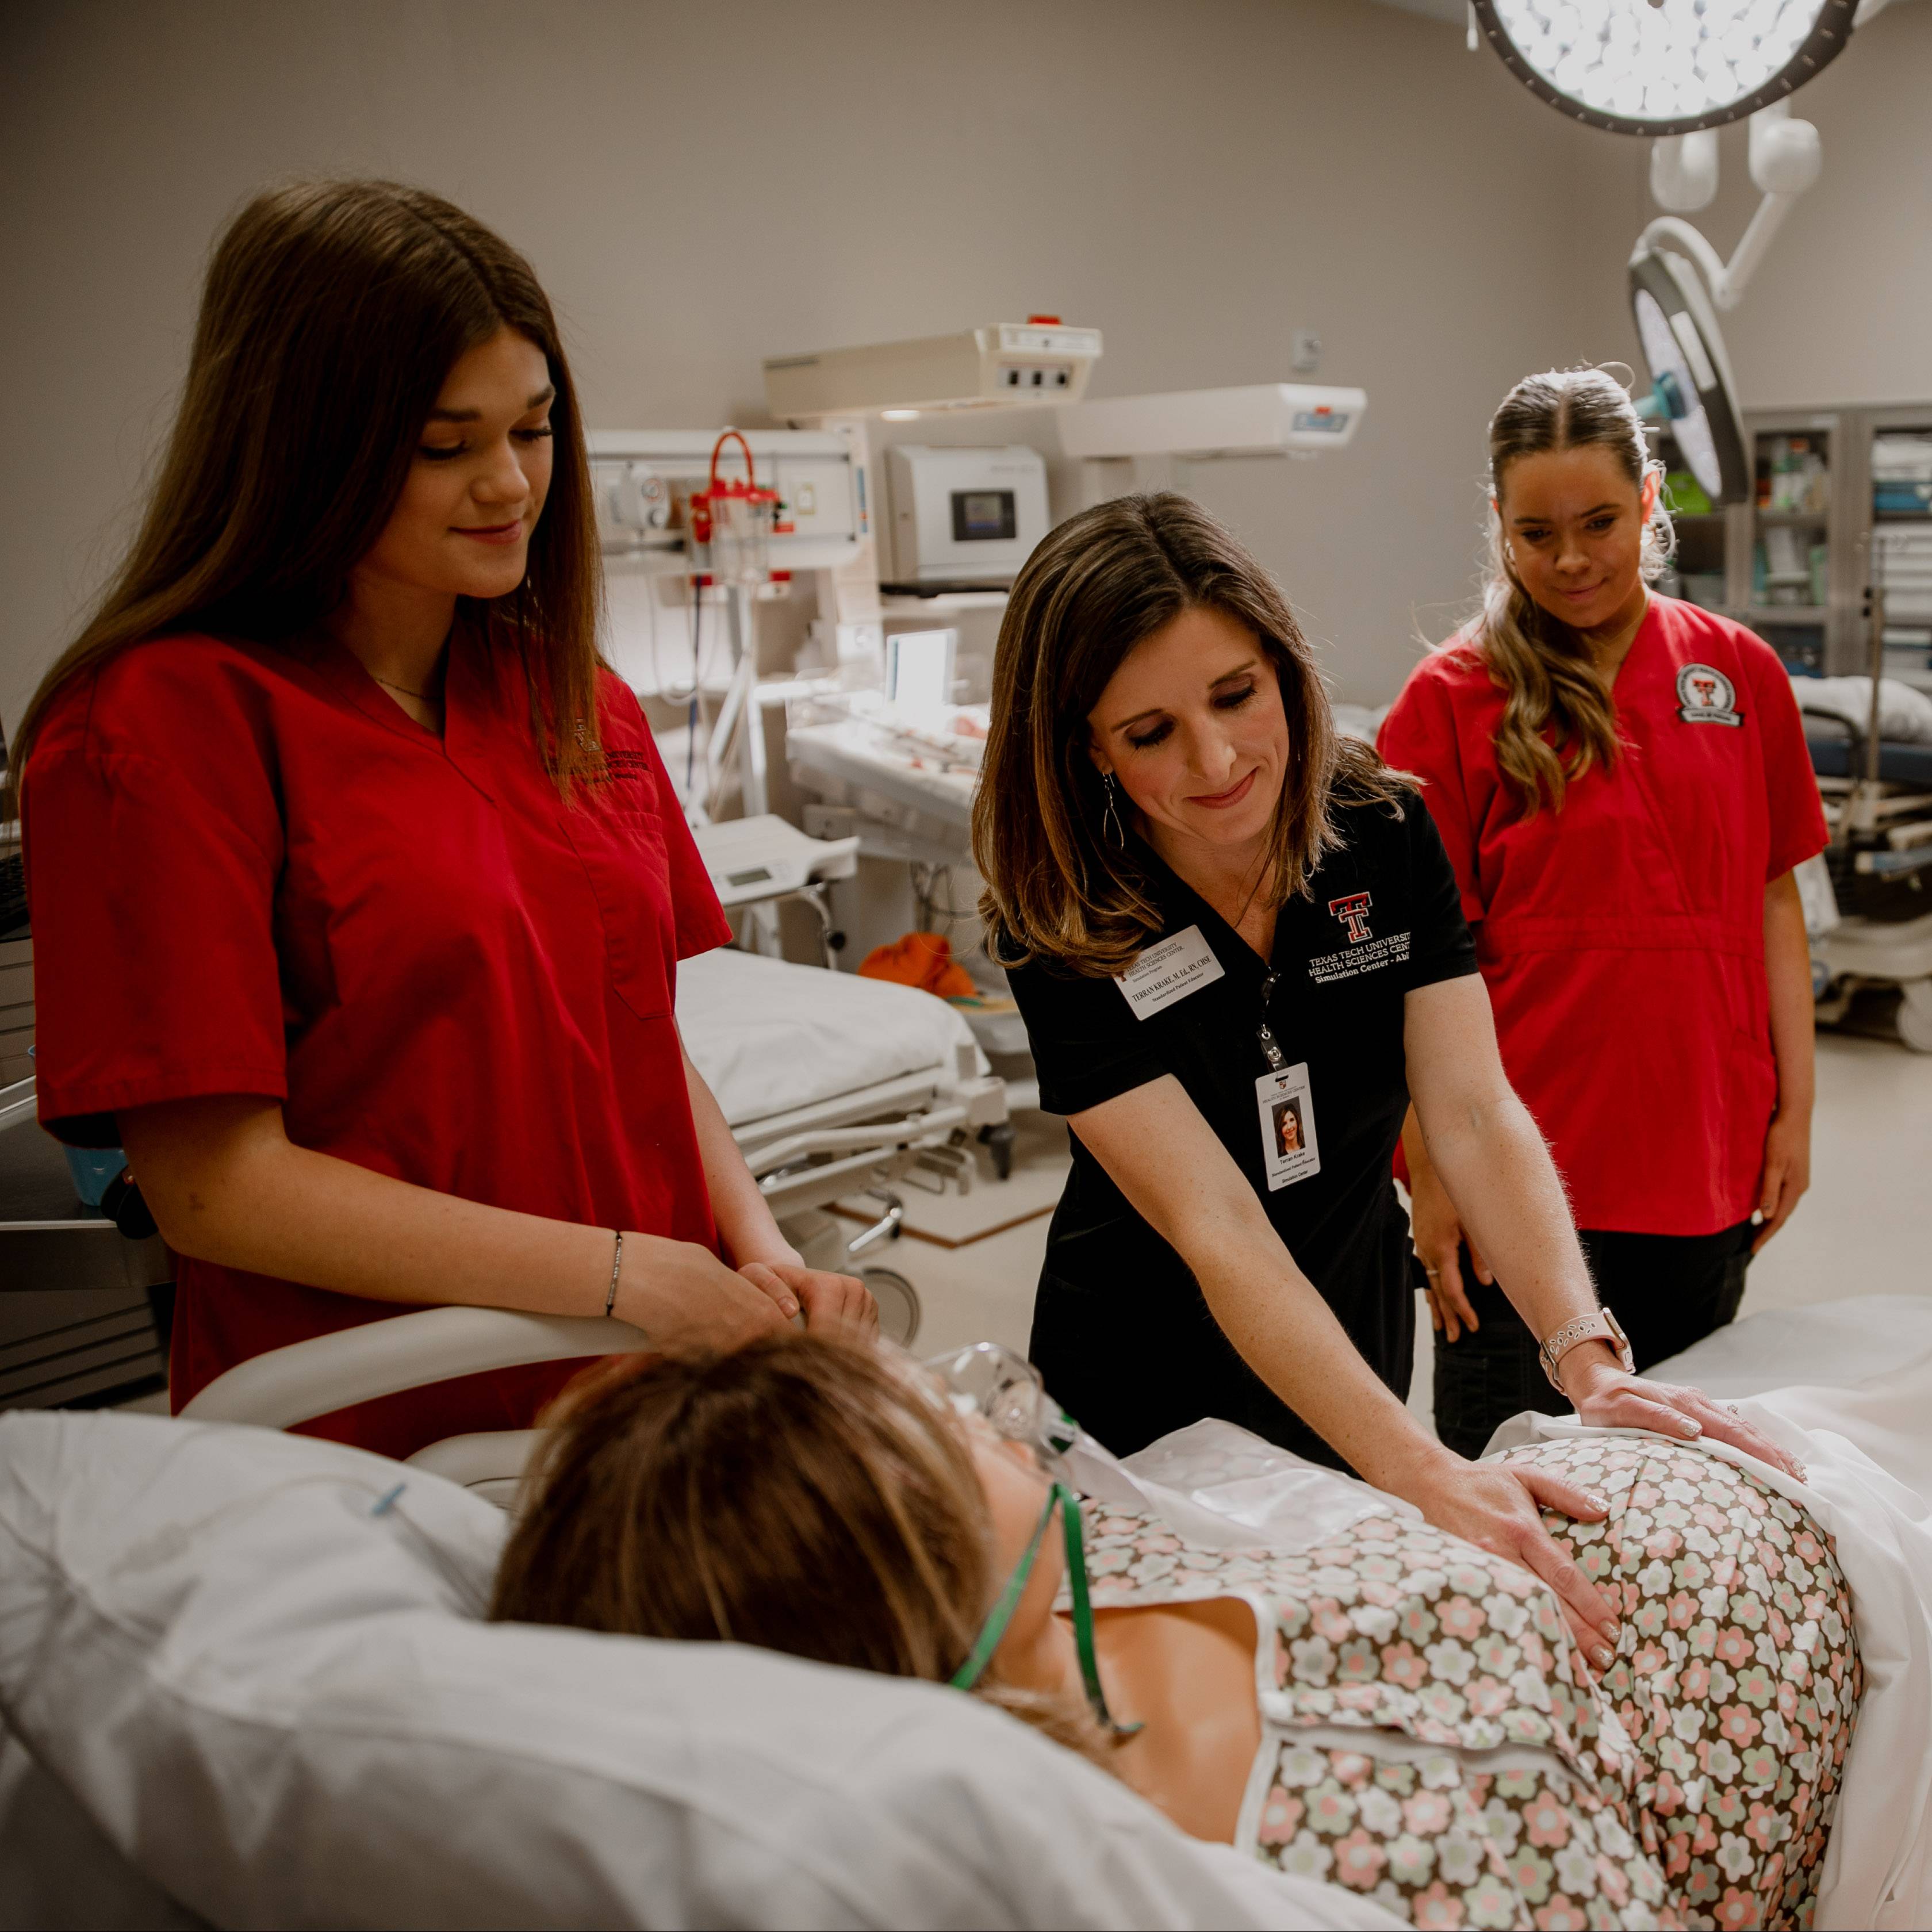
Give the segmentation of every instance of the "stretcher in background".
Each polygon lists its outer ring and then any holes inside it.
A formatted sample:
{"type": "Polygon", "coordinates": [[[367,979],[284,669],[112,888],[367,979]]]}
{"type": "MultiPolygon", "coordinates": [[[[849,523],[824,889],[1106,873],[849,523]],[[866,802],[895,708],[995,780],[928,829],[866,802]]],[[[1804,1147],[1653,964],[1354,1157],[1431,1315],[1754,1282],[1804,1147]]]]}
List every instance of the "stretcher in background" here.
{"type": "MultiPolygon", "coordinates": [[[[1875,746],[1856,706],[1806,687],[1820,680],[1793,680],[1833,841],[1824,856],[1826,878],[1804,880],[1820,1021],[1829,1024],[1846,1018],[1861,992],[1897,987],[1896,1030],[1901,1042],[1917,1052],[1932,1053],[1932,742],[1880,735],[1875,746]]],[[[1862,685],[1868,706],[1871,688],[1866,680],[1828,680],[1834,686],[1862,685]]],[[[1882,682],[1881,703],[1894,687],[1882,682]]]]}
{"type": "MultiPolygon", "coordinates": [[[[909,718],[879,693],[858,690],[796,700],[788,710],[787,756],[794,782],[814,801],[805,808],[806,830],[822,837],[856,836],[861,856],[904,863],[910,868],[922,928],[950,932],[956,921],[963,922],[976,942],[980,929],[970,891],[956,902],[956,872],[976,880],[971,860],[971,818],[988,719],[987,704],[946,704],[930,718],[909,718]]],[[[1024,1023],[1006,992],[1004,974],[975,947],[964,947],[960,956],[986,997],[964,1016],[982,1051],[998,1058],[1022,1063],[1030,1058],[1024,1023]]],[[[1014,1111],[1038,1106],[1037,1082],[1024,1075],[1008,1082],[1008,1102],[1014,1111]]],[[[996,1145],[994,1153],[1004,1174],[1007,1151],[996,1145]]]]}
{"type": "MultiPolygon", "coordinates": [[[[909,987],[724,949],[685,962],[679,969],[676,1017],[687,1049],[712,1091],[774,1214],[811,1264],[839,1270],[898,1232],[904,1208],[890,1184],[917,1166],[963,1189],[970,1184],[970,1138],[1005,1126],[1009,1111],[1005,1084],[990,1072],[965,1019],[946,1002],[909,987]],[[827,1209],[832,1202],[860,1196],[878,1204],[880,1219],[848,1240],[827,1209]]],[[[920,1310],[914,1286],[893,1270],[858,1267],[880,1304],[882,1328],[907,1342],[916,1333],[920,1310]]]]}

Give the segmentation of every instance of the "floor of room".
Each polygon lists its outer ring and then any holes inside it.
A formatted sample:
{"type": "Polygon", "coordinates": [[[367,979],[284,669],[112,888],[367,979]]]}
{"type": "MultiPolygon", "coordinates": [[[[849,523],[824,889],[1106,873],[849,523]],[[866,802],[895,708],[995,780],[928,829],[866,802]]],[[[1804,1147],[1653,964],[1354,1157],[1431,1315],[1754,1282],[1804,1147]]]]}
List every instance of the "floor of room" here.
{"type": "MultiPolygon", "coordinates": [[[[1891,1041],[1828,1033],[1820,1035],[1812,1187],[1790,1222],[1753,1264],[1742,1314],[1875,1293],[1932,1293],[1926,1208],[1932,1154],[1932,1061],[1891,1041]]],[[[924,1315],[915,1347],[923,1354],[986,1338],[1024,1349],[1050,1218],[1046,1215],[964,1246],[945,1250],[907,1236],[867,1257],[904,1274],[918,1288],[924,1315]]],[[[1066,1162],[1064,1129],[1045,1115],[1022,1117],[1018,1166],[1066,1162]]],[[[1433,1348],[1426,1314],[1420,1318],[1410,1408],[1429,1420],[1433,1348]]],[[[987,1166],[975,1184],[974,1198],[988,1199],[1001,1185],[987,1166]]]]}

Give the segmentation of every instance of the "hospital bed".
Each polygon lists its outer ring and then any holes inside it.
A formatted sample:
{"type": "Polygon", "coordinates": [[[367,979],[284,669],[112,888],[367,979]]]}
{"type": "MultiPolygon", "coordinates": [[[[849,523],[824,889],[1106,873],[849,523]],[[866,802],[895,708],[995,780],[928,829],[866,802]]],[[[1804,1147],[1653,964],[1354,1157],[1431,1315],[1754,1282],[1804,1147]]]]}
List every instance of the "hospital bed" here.
{"type": "MultiPolygon", "coordinates": [[[[806,829],[821,837],[855,833],[863,856],[907,863],[917,879],[950,878],[954,867],[970,872],[972,818],[989,706],[950,706],[939,720],[922,724],[908,721],[874,694],[861,692],[794,704],[788,713],[785,752],[794,782],[814,801],[803,812],[806,829]]],[[[1004,976],[980,955],[968,969],[994,997],[993,1004],[970,1016],[973,1030],[983,1049],[993,1054],[1018,1058],[1030,1052],[1024,1023],[1004,996],[1004,976]]],[[[1037,1106],[1037,1083],[1024,1078],[1013,1082],[1009,1096],[1013,1106],[1037,1106]]]]}
{"type": "MultiPolygon", "coordinates": [[[[990,1071],[964,1019],[944,1001],[918,989],[725,948],[686,961],[679,967],[676,1014],[687,1051],[712,1090],[772,1211],[811,1264],[836,1270],[898,1232],[904,1209],[890,1183],[922,1163],[960,1186],[970,1185],[973,1166],[951,1143],[1006,1121],[1006,1088],[990,1071]],[[834,1201],[867,1196],[880,1210],[867,1228],[846,1238],[825,1210],[834,1201]]],[[[902,1276],[865,1269],[889,1333],[909,1342],[920,1318],[916,1294],[902,1276]]]]}
{"type": "Polygon", "coordinates": [[[1873,824],[1864,831],[1846,824],[1868,764],[1865,728],[1854,707],[1822,708],[1805,687],[1813,680],[1795,679],[1810,758],[1834,835],[1826,854],[1833,903],[1814,940],[1814,976],[1822,982],[1818,1017],[1828,1024],[1845,1017],[1861,988],[1897,986],[1900,999],[1893,1022],[1901,1042],[1918,1052],[1932,1052],[1932,909],[1926,891],[1932,880],[1932,742],[1882,737],[1876,766],[1880,794],[1871,804],[1873,824]]]}
{"type": "MultiPolygon", "coordinates": [[[[507,1519],[418,1459],[413,1468],[317,1439],[158,1418],[58,1412],[0,1416],[0,1927],[502,1926],[1389,1928],[1400,1922],[1362,1899],[1186,1837],[1127,1787],[1003,1713],[953,1690],[720,1643],[677,1644],[484,1620],[507,1519]]],[[[446,1308],[374,1325],[410,1337],[403,1348],[369,1348],[364,1328],[277,1352],[334,1364],[326,1396],[407,1384],[413,1361],[443,1372],[640,1342],[620,1326],[446,1308]]],[[[262,1358],[221,1379],[250,1383],[257,1412],[296,1408],[304,1364],[262,1358]]]]}
{"type": "MultiPolygon", "coordinates": [[[[505,1519],[435,1473],[314,1439],[148,1418],[61,1414],[0,1417],[0,1932],[35,1925],[527,1924],[1387,1926],[1371,1903],[1186,1839],[1124,1788],[1004,1717],[952,1692],[718,1644],[678,1645],[482,1622],[505,1519]]],[[[1916,1845],[1932,1760],[1923,1746],[1932,1646],[1932,1540],[1912,1526],[1923,1503],[1858,1517],[1858,1463],[1814,1436],[1814,1468],[1858,1603],[1868,1692],[1846,1774],[1840,1878],[1862,1913],[1820,1922],[1922,1925],[1928,1880],[1916,1845]],[[1871,1538],[1889,1522],[1919,1548],[1882,1549],[1871,1538]]],[[[1842,1429],[1878,1454],[1888,1425],[1898,1442],[1870,1481],[1927,1484],[1932,1454],[1920,1388],[1932,1367],[1932,1300],[1879,1297],[1748,1318],[1669,1365],[1729,1400],[1802,1381],[1809,1426],[1842,1429]]],[[[606,1325],[448,1309],[396,1319],[447,1372],[618,1345],[606,1325]],[[430,1345],[431,1324],[467,1339],[430,1345]]],[[[334,1400],[394,1388],[410,1351],[385,1351],[380,1376],[340,1374],[357,1330],[280,1353],[338,1357],[334,1400]]]]}

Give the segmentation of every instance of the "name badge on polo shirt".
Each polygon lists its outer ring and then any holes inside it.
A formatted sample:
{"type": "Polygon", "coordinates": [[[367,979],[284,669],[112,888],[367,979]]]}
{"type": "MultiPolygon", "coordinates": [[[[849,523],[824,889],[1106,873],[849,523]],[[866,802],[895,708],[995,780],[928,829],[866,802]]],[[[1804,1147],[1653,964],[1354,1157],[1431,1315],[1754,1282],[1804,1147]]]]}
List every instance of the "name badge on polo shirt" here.
{"type": "Polygon", "coordinates": [[[1262,1149],[1269,1191],[1275,1191],[1319,1173],[1320,1162],[1308,1066],[1304,1062],[1264,1073],[1256,1082],[1262,1149]]]}
{"type": "Polygon", "coordinates": [[[1743,721],[1737,709],[1735,689],[1730,679],[1716,668],[1699,662],[1684,664],[1678,673],[1676,688],[1679,702],[1678,712],[1682,722],[1741,727],[1743,721]]]}
{"type": "Polygon", "coordinates": [[[1116,982],[1138,1018],[1144,1021],[1206,986],[1224,977],[1224,970],[1197,924],[1146,948],[1116,982]]]}

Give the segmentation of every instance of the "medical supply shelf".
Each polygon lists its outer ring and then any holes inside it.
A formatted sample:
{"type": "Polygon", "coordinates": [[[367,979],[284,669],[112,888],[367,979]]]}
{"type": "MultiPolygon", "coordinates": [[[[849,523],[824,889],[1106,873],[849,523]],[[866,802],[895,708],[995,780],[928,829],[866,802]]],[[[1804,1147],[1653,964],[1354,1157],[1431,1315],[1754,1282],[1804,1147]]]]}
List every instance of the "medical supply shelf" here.
{"type": "MultiPolygon", "coordinates": [[[[1678,514],[1677,566],[1684,595],[1747,624],[1767,639],[1793,672],[1836,676],[1867,671],[1871,652],[1866,590],[1880,568],[1910,601],[1888,619],[1887,632],[1903,633],[1888,658],[1886,673],[1932,691],[1932,474],[1924,481],[1924,508],[1877,507],[1874,491],[1883,490],[1887,504],[1903,503],[1912,478],[1898,473],[1898,459],[1874,460],[1875,439],[1924,438],[1932,448],[1932,404],[1746,412],[1759,500],[1703,514],[1678,514]]],[[[1666,442],[1660,453],[1674,470],[1674,452],[1666,442]]]]}
{"type": "Polygon", "coordinates": [[[1932,693],[1932,410],[1885,412],[1886,419],[1876,426],[1871,451],[1873,526],[1870,538],[1874,580],[1884,587],[1884,674],[1932,693]]]}

